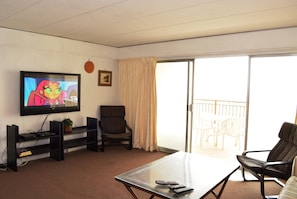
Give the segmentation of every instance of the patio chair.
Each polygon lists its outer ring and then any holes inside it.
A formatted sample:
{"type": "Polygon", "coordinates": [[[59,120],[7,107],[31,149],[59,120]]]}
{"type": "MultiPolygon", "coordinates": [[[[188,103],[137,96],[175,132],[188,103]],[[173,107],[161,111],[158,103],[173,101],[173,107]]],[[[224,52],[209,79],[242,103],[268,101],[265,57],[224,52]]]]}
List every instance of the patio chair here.
{"type": "Polygon", "coordinates": [[[225,140],[225,136],[233,137],[235,140],[235,146],[239,145],[238,146],[240,150],[240,136],[244,135],[243,134],[243,125],[242,127],[243,122],[242,119],[238,118],[230,118],[223,120],[221,123],[218,134],[222,135],[222,149],[224,149],[225,140]]]}
{"type": "Polygon", "coordinates": [[[245,178],[245,170],[249,171],[252,175],[256,177],[260,183],[261,194],[263,198],[267,198],[265,194],[264,182],[268,180],[272,180],[278,183],[279,185],[284,186],[284,185],[279,179],[287,180],[290,177],[291,173],[292,164],[293,160],[297,154],[297,125],[291,123],[285,122],[282,126],[280,130],[279,135],[280,140],[278,142],[273,148],[272,150],[266,150],[244,151],[241,155],[237,155],[237,158],[240,163],[242,167],[242,174],[244,181],[250,181],[245,178]],[[259,160],[248,156],[254,153],[259,153],[261,152],[269,152],[268,156],[266,161],[259,160]]]}
{"type": "Polygon", "coordinates": [[[201,117],[199,121],[198,131],[200,132],[200,146],[203,146],[204,141],[208,142],[210,136],[213,136],[214,142],[215,144],[215,140],[216,138],[214,134],[214,121],[210,119],[206,119],[202,117],[201,117]]]}
{"type": "Polygon", "coordinates": [[[132,130],[127,124],[125,118],[125,107],[123,106],[100,106],[100,116],[99,125],[101,132],[101,140],[102,144],[101,147],[101,151],[104,152],[106,143],[107,144],[113,144],[111,143],[124,144],[130,151],[132,148],[132,130]]]}

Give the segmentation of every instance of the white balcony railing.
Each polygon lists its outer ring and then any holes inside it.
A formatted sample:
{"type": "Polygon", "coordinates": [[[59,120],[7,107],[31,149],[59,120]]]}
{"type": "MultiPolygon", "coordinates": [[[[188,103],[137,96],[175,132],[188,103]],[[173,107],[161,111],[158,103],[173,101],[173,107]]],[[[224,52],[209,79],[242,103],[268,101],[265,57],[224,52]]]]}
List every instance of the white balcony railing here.
{"type": "Polygon", "coordinates": [[[246,112],[246,102],[230,101],[216,100],[196,99],[195,98],[193,105],[193,128],[199,128],[199,121],[201,121],[201,117],[202,118],[209,115],[215,116],[218,118],[237,118],[241,119],[245,122],[246,112]]]}

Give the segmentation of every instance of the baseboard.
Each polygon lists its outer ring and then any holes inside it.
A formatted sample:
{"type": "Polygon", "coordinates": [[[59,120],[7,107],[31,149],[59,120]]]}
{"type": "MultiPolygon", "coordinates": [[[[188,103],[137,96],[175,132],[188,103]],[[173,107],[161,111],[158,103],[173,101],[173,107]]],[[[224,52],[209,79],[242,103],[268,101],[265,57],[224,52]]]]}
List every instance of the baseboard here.
{"type": "Polygon", "coordinates": [[[171,153],[169,154],[177,152],[177,150],[167,148],[163,147],[158,147],[158,148],[160,152],[171,153]]]}

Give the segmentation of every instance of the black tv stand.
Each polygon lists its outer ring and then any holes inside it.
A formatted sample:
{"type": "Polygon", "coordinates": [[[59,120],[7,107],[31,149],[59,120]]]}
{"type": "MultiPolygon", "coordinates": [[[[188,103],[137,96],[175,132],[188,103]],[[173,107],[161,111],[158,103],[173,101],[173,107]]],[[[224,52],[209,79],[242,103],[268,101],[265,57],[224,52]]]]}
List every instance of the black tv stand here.
{"type": "Polygon", "coordinates": [[[50,130],[41,132],[31,133],[19,134],[19,127],[16,125],[7,125],[7,167],[15,171],[19,170],[18,169],[17,164],[17,159],[29,156],[47,153],[49,153],[51,158],[58,161],[64,160],[64,149],[66,149],[86,145],[88,150],[91,150],[97,152],[98,150],[98,144],[97,119],[95,118],[87,117],[87,125],[73,128],[72,132],[64,134],[64,126],[62,122],[56,121],[50,121],[50,130]],[[23,143],[33,141],[47,140],[45,139],[49,140],[49,143],[42,144],[38,145],[30,145],[26,147],[17,147],[17,145],[23,143]],[[81,134],[78,138],[73,138],[69,135],[76,135],[81,134]],[[83,134],[86,133],[86,136],[83,134]]]}
{"type": "MultiPolygon", "coordinates": [[[[98,123],[96,118],[87,117],[87,125],[85,126],[76,127],[72,129],[72,132],[68,133],[64,133],[64,131],[63,130],[63,135],[62,140],[63,138],[62,148],[63,150],[75,147],[84,146],[86,145],[88,150],[98,152],[98,131],[97,127],[98,123]],[[86,133],[86,136],[81,136],[78,138],[71,138],[71,135],[75,135],[79,134],[84,135],[82,134],[86,133]]],[[[64,160],[64,153],[62,153],[62,156],[64,160]]]]}

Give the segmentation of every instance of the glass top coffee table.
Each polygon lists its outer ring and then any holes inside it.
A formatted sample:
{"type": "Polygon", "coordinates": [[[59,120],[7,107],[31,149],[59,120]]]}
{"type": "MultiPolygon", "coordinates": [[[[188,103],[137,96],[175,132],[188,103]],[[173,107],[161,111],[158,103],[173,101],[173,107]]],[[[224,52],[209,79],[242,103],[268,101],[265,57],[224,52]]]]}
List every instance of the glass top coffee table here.
{"type": "Polygon", "coordinates": [[[152,198],[156,196],[163,198],[178,198],[193,199],[202,198],[211,193],[217,198],[220,198],[227,182],[229,178],[239,167],[239,165],[237,161],[232,162],[191,153],[183,152],[177,152],[172,154],[119,175],[114,177],[116,180],[124,184],[125,186],[135,199],[139,197],[133,192],[132,187],[150,193],[152,198]],[[156,184],[156,180],[171,181],[184,185],[189,188],[193,188],[194,190],[177,194],[166,185],[160,185],[156,184]],[[216,193],[214,189],[220,185],[221,184],[220,190],[215,190],[219,193],[216,193]]]}

